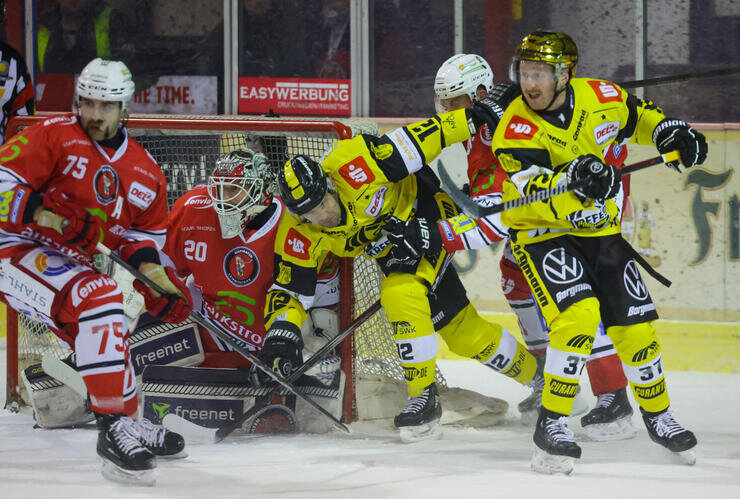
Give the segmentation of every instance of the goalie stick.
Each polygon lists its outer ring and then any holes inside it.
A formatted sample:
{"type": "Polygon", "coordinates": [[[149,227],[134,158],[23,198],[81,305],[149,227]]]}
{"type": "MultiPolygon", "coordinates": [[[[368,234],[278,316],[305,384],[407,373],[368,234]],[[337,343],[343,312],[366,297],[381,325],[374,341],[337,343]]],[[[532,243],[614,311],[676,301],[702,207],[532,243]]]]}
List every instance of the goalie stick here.
{"type": "MultiPolygon", "coordinates": [[[[585,185],[588,179],[561,185],[548,189],[536,192],[526,196],[513,199],[489,208],[484,208],[477,204],[459,190],[451,179],[440,159],[439,166],[441,180],[449,189],[448,193],[456,203],[475,218],[480,218],[497,213],[527,205],[539,201],[543,201],[585,185]]],[[[621,175],[627,175],[654,165],[679,160],[680,156],[678,151],[671,151],[665,154],[626,166],[621,169],[621,175]]]]}
{"type": "MultiPolygon", "coordinates": [[[[254,402],[255,404],[235,419],[218,428],[209,428],[199,425],[174,414],[167,414],[163,420],[164,426],[170,430],[186,435],[202,443],[217,443],[221,441],[238,428],[246,421],[268,404],[254,402]]],[[[326,354],[338,345],[358,327],[375,314],[381,307],[379,299],[356,318],[343,330],[288,376],[285,380],[290,383],[295,381],[326,356],[326,354]]],[[[269,400],[269,395],[264,399],[269,400]]]]}
{"type": "MultiPolygon", "coordinates": [[[[209,322],[198,312],[191,311],[189,317],[194,321],[217,336],[248,360],[256,367],[262,371],[270,378],[330,420],[334,426],[346,433],[351,433],[348,427],[339,421],[322,407],[295,388],[292,384],[288,383],[250,352],[236,343],[231,336],[224,332],[217,326],[209,322]]],[[[120,265],[147,286],[163,295],[168,295],[166,291],[142,273],[130,265],[104,245],[99,242],[96,249],[120,265]]]]}

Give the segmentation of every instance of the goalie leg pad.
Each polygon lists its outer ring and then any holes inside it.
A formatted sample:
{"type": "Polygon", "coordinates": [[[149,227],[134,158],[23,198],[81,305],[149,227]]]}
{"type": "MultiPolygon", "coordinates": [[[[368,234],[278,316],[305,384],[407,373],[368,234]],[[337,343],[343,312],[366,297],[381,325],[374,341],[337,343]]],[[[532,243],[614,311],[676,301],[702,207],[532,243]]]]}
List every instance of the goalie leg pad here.
{"type": "Polygon", "coordinates": [[[35,364],[22,371],[21,375],[27,387],[36,422],[42,429],[63,428],[80,426],[94,420],[95,418],[86,400],[73,390],[59,381],[51,377],[43,371],[41,364],[35,364]]]}

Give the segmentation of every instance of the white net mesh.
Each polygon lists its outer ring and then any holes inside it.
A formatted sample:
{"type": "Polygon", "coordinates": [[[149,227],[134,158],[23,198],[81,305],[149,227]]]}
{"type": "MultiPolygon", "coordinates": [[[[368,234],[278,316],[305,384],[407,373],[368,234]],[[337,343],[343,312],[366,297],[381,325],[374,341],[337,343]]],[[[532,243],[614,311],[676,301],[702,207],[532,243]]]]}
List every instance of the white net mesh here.
{"type": "MultiPolygon", "coordinates": [[[[214,117],[134,116],[128,122],[129,133],[145,147],[159,163],[167,179],[168,206],[196,185],[205,182],[218,156],[245,146],[262,149],[272,166],[278,168],[293,154],[306,154],[318,160],[334,138],[338,138],[336,131],[312,131],[311,123],[328,120],[290,120],[289,124],[281,119],[234,119],[229,124],[214,117]],[[152,128],[152,123],[141,118],[163,121],[168,117],[184,120],[183,128],[152,128]]],[[[391,379],[403,389],[399,391],[404,399],[403,370],[398,359],[392,328],[382,310],[354,332],[354,355],[352,372],[345,373],[355,379],[355,386],[361,386],[363,379],[370,378],[375,382],[391,379]]],[[[22,315],[19,319],[18,356],[19,370],[39,362],[43,353],[49,350],[60,357],[70,354],[45,326],[22,315]]],[[[382,274],[376,263],[359,256],[354,262],[353,303],[353,317],[358,315],[378,299],[382,274]]],[[[340,120],[351,128],[353,136],[359,133],[379,134],[377,123],[365,120],[340,120]]],[[[403,403],[392,403],[390,411],[398,412],[403,403]]],[[[108,269],[108,262],[101,259],[99,269],[108,269]]],[[[446,381],[437,370],[438,382],[444,386],[446,381]]],[[[347,281],[343,275],[342,286],[347,281]]]]}

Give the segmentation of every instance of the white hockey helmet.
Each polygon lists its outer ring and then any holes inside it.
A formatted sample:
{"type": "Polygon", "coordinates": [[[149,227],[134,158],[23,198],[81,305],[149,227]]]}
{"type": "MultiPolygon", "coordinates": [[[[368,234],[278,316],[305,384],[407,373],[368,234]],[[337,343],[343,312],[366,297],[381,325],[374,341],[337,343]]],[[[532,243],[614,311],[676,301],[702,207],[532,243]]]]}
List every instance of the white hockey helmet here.
{"type": "Polygon", "coordinates": [[[122,103],[122,111],[127,111],[129,102],[134,95],[135,87],[131,73],[127,66],[121,61],[113,61],[96,58],[85,66],[77,81],[74,102],[76,108],[80,97],[105,101],[116,101],[122,103]]]}
{"type": "Polygon", "coordinates": [[[256,153],[248,148],[243,148],[228,153],[217,160],[215,169],[208,180],[207,190],[219,219],[223,239],[229,239],[238,236],[250,220],[269,206],[276,189],[276,173],[271,167],[265,155],[261,153],[256,153]]]}
{"type": "Polygon", "coordinates": [[[434,89],[437,99],[448,99],[467,94],[473,102],[477,99],[476,91],[482,85],[489,94],[493,92],[494,80],[494,74],[489,64],[481,56],[474,54],[456,54],[443,63],[436,74],[434,89]]]}

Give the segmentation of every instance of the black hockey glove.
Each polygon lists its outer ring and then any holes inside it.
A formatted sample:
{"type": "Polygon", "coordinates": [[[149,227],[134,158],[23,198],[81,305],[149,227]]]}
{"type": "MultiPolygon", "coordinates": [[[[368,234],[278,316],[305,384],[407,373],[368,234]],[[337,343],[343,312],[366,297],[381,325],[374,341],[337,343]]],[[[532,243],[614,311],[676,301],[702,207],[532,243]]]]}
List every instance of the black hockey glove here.
{"type": "MultiPolygon", "coordinates": [[[[258,355],[259,359],[280,376],[286,378],[302,364],[302,356],[303,342],[299,330],[294,324],[284,321],[276,321],[271,326],[266,335],[264,344],[258,355]]],[[[253,385],[258,387],[270,381],[270,376],[254,365],[251,370],[250,377],[253,385]]]]}
{"type": "MultiPolygon", "coordinates": [[[[692,128],[682,120],[669,119],[667,118],[660,122],[656,127],[653,133],[653,141],[660,153],[664,154],[674,150],[678,150],[680,155],[681,162],[686,169],[698,164],[702,164],[705,160],[707,155],[708,149],[705,137],[703,134],[692,128]]],[[[672,161],[665,164],[675,170],[680,172],[678,161],[672,161]]]]}
{"type": "Polygon", "coordinates": [[[400,260],[415,260],[420,258],[423,253],[430,254],[436,254],[442,247],[442,243],[439,231],[436,222],[431,222],[426,219],[421,217],[408,221],[403,221],[395,217],[391,217],[385,225],[383,230],[389,240],[394,246],[392,254],[400,260]]]}
{"type": "Polygon", "coordinates": [[[467,110],[467,114],[471,135],[475,135],[483,124],[487,124],[492,135],[504,113],[503,109],[498,102],[488,97],[483,99],[474,101],[473,108],[467,110]]]}
{"type": "Polygon", "coordinates": [[[621,174],[620,170],[610,165],[606,165],[595,155],[590,154],[580,156],[572,161],[567,169],[567,175],[568,183],[580,182],[583,185],[574,189],[574,193],[582,199],[589,198],[599,200],[609,199],[617,195],[620,188],[621,174]]]}

